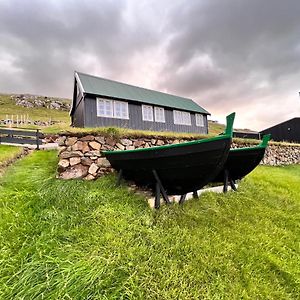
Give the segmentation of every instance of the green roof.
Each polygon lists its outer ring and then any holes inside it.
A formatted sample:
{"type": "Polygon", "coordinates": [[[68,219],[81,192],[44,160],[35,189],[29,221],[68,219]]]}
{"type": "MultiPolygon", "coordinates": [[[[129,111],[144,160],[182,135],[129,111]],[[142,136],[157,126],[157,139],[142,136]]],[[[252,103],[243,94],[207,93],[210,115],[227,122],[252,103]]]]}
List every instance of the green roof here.
{"type": "Polygon", "coordinates": [[[79,79],[83,89],[83,93],[122,99],[135,101],[150,104],[160,106],[173,108],[206,114],[210,114],[208,112],[192,100],[190,99],[156,91],[135,86],[118,82],[111,80],[82,73],[78,72],[75,72],[75,77],[77,73],[78,79],[79,79]]]}

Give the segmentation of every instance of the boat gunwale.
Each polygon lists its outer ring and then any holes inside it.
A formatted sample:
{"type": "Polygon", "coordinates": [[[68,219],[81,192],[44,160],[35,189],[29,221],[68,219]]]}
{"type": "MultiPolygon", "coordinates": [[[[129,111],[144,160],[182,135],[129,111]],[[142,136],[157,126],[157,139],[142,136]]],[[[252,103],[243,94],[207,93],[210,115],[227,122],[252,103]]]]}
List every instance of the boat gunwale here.
{"type": "Polygon", "coordinates": [[[270,141],[271,136],[270,134],[263,136],[263,139],[260,144],[257,145],[252,147],[245,147],[230,149],[230,152],[248,151],[253,150],[266,149],[268,145],[269,139],[270,141]]]}
{"type": "Polygon", "coordinates": [[[197,140],[193,141],[167,145],[148,147],[150,148],[140,148],[132,150],[121,150],[109,151],[105,151],[101,152],[105,155],[108,154],[110,155],[112,154],[129,153],[133,153],[147,151],[152,151],[164,149],[169,149],[174,148],[181,147],[198,144],[215,141],[219,140],[232,138],[233,137],[229,134],[224,134],[226,135],[222,135],[210,138],[197,140]]]}

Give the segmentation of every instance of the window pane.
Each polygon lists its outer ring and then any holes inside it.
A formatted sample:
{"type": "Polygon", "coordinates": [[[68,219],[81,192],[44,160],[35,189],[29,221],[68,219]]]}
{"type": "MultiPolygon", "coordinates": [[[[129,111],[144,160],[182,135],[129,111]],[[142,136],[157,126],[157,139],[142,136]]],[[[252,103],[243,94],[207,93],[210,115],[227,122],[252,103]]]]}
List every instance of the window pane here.
{"type": "Polygon", "coordinates": [[[145,121],[153,121],[153,110],[152,106],[144,105],[142,105],[142,119],[145,121]]]}
{"type": "Polygon", "coordinates": [[[204,127],[204,116],[200,114],[196,114],[196,126],[199,126],[204,127]]]}
{"type": "Polygon", "coordinates": [[[154,108],[155,116],[155,121],[158,122],[165,122],[165,119],[164,108],[156,107],[154,108]]]}

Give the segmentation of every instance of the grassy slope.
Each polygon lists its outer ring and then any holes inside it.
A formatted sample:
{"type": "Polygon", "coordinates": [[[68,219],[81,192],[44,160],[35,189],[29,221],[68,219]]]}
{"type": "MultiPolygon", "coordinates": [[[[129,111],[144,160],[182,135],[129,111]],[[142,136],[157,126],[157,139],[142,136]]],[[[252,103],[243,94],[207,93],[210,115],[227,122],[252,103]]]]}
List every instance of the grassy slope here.
{"type": "Polygon", "coordinates": [[[7,114],[10,119],[13,114],[16,121],[16,115],[29,115],[29,120],[34,120],[49,121],[50,118],[55,121],[59,121],[65,123],[66,125],[70,123],[70,118],[68,112],[50,109],[42,108],[27,108],[20,106],[15,105],[15,103],[10,97],[10,95],[0,94],[0,119],[5,119],[7,114]]]}
{"type": "Polygon", "coordinates": [[[0,145],[0,164],[12,159],[16,156],[21,153],[22,149],[21,147],[10,146],[4,145],[0,145]]]}
{"type": "Polygon", "coordinates": [[[29,156],[10,167],[0,183],[0,299],[214,299],[295,299],[299,296],[300,270],[299,250],[300,192],[300,166],[282,167],[260,167],[240,185],[239,192],[225,195],[206,194],[199,200],[188,201],[184,206],[163,207],[160,211],[151,211],[142,199],[123,188],[114,188],[115,177],[107,177],[95,182],[71,181],[61,181],[54,178],[57,160],[55,152],[39,151],[29,156]]]}

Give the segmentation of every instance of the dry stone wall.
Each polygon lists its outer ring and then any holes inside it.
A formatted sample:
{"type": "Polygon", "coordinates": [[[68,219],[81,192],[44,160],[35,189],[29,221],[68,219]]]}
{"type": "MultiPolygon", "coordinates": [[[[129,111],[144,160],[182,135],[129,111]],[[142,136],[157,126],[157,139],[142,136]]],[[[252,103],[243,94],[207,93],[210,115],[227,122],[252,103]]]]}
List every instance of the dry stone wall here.
{"type": "MultiPolygon", "coordinates": [[[[69,179],[82,178],[86,180],[92,180],[102,176],[113,171],[108,160],[102,155],[102,151],[107,150],[131,150],[139,148],[149,148],[149,147],[180,143],[192,140],[193,139],[184,139],[160,137],[137,137],[117,138],[93,135],[75,136],[67,135],[63,135],[58,138],[59,152],[58,177],[64,179],[69,179]]],[[[268,147],[262,164],[271,165],[300,164],[300,145],[287,145],[271,144],[268,147]]],[[[251,145],[234,141],[232,147],[246,147],[251,145]]]]}

